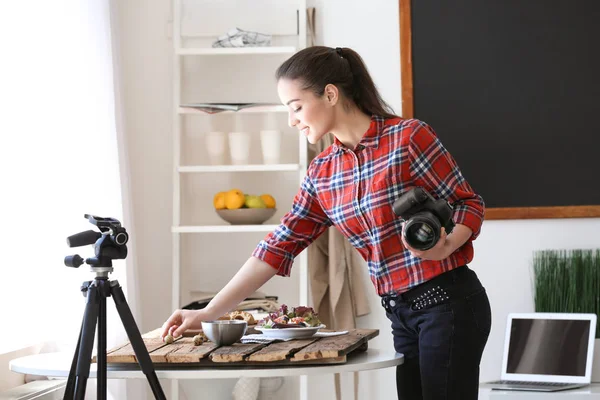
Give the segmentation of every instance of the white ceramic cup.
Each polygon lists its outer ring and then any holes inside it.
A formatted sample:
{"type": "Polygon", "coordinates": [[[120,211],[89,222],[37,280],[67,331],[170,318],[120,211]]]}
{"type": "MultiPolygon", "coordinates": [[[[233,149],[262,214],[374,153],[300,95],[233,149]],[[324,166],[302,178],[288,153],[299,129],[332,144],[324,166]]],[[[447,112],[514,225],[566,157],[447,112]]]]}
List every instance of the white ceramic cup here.
{"type": "Polygon", "coordinates": [[[225,163],[226,143],[226,135],[222,132],[208,132],[206,135],[205,141],[207,153],[209,158],[210,164],[215,165],[221,165],[225,163]]]}
{"type": "Polygon", "coordinates": [[[231,160],[232,164],[237,165],[243,165],[249,163],[250,150],[250,146],[251,138],[249,132],[229,132],[229,147],[231,160]]]}
{"type": "Polygon", "coordinates": [[[276,164],[280,163],[281,148],[281,131],[275,130],[261,130],[260,133],[262,154],[263,156],[263,162],[266,164],[276,164]]]}

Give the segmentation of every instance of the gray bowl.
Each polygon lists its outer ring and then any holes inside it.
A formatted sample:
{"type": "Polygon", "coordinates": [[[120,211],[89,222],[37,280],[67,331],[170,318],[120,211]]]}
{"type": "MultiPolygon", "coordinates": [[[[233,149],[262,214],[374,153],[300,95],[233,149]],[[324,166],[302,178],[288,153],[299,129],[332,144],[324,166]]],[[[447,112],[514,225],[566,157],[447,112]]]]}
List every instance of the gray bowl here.
{"type": "Polygon", "coordinates": [[[218,320],[214,321],[202,321],[202,328],[204,333],[210,340],[218,345],[231,345],[240,340],[245,333],[247,328],[247,322],[240,320],[218,320]]]}

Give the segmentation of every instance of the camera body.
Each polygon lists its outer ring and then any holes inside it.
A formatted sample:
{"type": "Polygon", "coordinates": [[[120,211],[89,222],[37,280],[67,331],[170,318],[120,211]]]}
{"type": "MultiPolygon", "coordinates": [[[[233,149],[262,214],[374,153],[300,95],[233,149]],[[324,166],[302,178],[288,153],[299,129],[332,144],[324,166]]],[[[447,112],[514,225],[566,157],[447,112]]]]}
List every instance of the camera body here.
{"type": "Polygon", "coordinates": [[[430,195],[427,191],[420,187],[416,187],[405,193],[394,201],[392,208],[395,214],[406,222],[403,232],[403,236],[406,242],[413,248],[423,251],[432,248],[439,240],[442,226],[444,227],[447,234],[451,232],[455,225],[452,219],[453,211],[453,207],[446,201],[442,199],[436,199],[430,195]]]}

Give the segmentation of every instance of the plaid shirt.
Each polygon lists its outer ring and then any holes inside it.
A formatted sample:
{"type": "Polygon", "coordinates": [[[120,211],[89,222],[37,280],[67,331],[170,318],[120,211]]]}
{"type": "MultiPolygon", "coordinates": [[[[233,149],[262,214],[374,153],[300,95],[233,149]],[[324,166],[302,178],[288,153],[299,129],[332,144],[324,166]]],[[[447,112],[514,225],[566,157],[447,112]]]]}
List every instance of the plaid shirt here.
{"type": "Polygon", "coordinates": [[[283,217],[280,226],[257,245],[253,255],[277,269],[279,275],[289,276],[294,258],[331,225],[340,230],[367,262],[370,277],[379,295],[403,292],[442,273],[470,262],[473,257],[472,241],[478,236],[484,217],[484,201],[472,189],[463,177],[455,161],[443,146],[430,126],[417,119],[385,119],[374,116],[370,127],[353,152],[337,140],[312,161],[299,191],[294,200],[292,210],[283,217]],[[439,261],[424,260],[413,256],[404,246],[401,239],[402,221],[393,213],[392,206],[395,199],[415,186],[421,186],[436,198],[442,198],[454,204],[453,220],[470,228],[474,232],[470,239],[446,259],[439,261]]]}

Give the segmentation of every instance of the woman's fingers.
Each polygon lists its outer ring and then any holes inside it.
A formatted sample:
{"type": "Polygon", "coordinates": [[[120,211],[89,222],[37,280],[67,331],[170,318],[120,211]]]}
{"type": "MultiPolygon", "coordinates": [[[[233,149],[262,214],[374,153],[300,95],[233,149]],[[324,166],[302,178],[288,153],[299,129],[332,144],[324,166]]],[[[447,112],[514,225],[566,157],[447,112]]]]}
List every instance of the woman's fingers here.
{"type": "Polygon", "coordinates": [[[180,326],[176,324],[177,325],[173,325],[169,328],[168,333],[169,334],[172,336],[174,336],[174,331],[180,326]]]}
{"type": "Polygon", "coordinates": [[[189,320],[185,320],[180,326],[174,326],[172,330],[172,334],[173,338],[176,338],[182,335],[187,330],[189,325],[190,325],[189,320]]]}
{"type": "Polygon", "coordinates": [[[180,310],[176,310],[162,326],[162,330],[161,339],[165,339],[164,338],[167,334],[171,333],[171,329],[174,325],[178,325],[180,323],[181,319],[181,312],[180,310]]]}

